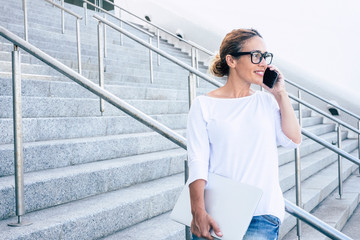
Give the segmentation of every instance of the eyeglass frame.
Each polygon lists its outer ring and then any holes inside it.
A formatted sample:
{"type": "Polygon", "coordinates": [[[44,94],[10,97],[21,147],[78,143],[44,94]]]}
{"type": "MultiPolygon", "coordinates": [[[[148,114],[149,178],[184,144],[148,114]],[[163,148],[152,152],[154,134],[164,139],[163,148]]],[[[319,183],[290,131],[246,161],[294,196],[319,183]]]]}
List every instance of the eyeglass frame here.
{"type": "Polygon", "coordinates": [[[270,63],[267,63],[269,66],[272,62],[273,58],[273,54],[269,52],[267,52],[261,53],[261,51],[257,50],[253,50],[255,51],[245,52],[238,52],[234,54],[229,54],[234,57],[239,57],[245,55],[251,55],[251,62],[254,64],[259,64],[264,58],[266,62],[266,55],[270,53],[271,59],[270,63]],[[260,59],[258,63],[254,63],[253,58],[253,53],[258,53],[262,54],[261,55],[260,59]]]}

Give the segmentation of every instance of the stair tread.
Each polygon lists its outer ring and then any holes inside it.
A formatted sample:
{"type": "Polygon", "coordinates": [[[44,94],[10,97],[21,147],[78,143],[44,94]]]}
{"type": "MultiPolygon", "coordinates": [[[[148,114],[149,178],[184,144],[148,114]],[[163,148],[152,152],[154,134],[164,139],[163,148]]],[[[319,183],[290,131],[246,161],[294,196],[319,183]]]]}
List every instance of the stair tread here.
{"type": "MultiPolygon", "coordinates": [[[[58,238],[62,236],[66,230],[66,238],[74,238],[84,236],[95,238],[103,237],[104,232],[109,234],[116,229],[127,227],[141,221],[144,217],[149,218],[170,210],[173,205],[184,180],[182,174],[175,175],[145,183],[139,184],[119,190],[60,205],[40,211],[33,212],[26,214],[26,221],[32,222],[32,225],[22,228],[10,228],[6,225],[15,221],[15,218],[6,219],[0,222],[0,230],[4,239],[15,239],[19,237],[31,236],[36,239],[38,237],[33,237],[38,230],[50,231],[51,237],[58,238]],[[165,198],[169,201],[167,203],[158,201],[165,198]],[[152,203],[145,201],[149,199],[153,199],[152,203]]],[[[40,236],[45,234],[38,233],[40,236]]]]}

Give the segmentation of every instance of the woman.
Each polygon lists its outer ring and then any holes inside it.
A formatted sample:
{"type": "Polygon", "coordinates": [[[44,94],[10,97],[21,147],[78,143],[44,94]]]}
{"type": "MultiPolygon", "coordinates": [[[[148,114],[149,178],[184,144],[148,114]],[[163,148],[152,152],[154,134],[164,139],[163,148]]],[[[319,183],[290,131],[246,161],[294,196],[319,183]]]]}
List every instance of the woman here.
{"type": "Polygon", "coordinates": [[[277,145],[295,149],[301,141],[301,133],[299,125],[285,88],[284,77],[278,69],[271,65],[272,57],[271,53],[266,52],[266,47],[261,35],[254,29],[237,29],[227,34],[222,43],[219,52],[210,69],[213,74],[218,77],[227,76],[227,81],[225,85],[203,96],[197,97],[191,107],[188,118],[187,137],[189,168],[189,186],[193,219],[191,229],[194,239],[204,238],[213,239],[208,230],[213,229],[218,236],[222,236],[221,231],[212,217],[206,212],[204,204],[204,188],[206,184],[208,171],[263,189],[263,195],[258,205],[244,239],[278,239],[279,226],[284,217],[284,201],[278,178],[278,160],[277,145]],[[279,76],[272,90],[263,84],[263,75],[267,67],[278,72],[279,76]],[[269,93],[261,91],[252,91],[251,84],[259,85],[266,89],[269,93]]]}

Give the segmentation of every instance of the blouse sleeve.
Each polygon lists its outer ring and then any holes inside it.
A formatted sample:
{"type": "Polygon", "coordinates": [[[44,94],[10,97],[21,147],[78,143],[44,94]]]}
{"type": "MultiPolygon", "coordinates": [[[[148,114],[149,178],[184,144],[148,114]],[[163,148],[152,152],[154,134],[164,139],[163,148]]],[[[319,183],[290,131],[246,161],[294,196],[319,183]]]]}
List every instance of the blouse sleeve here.
{"type": "Polygon", "coordinates": [[[276,136],[277,145],[280,145],[286,148],[294,148],[298,147],[301,143],[297,144],[295,143],[284,134],[281,127],[281,114],[280,109],[276,101],[273,97],[271,97],[272,101],[271,101],[273,106],[275,122],[275,126],[276,136]]]}
{"type": "Polygon", "coordinates": [[[188,156],[189,176],[188,182],[189,184],[199,179],[203,179],[207,181],[208,174],[209,160],[210,151],[209,140],[206,126],[206,122],[203,115],[203,112],[199,98],[196,98],[193,103],[191,107],[188,115],[187,128],[187,152],[188,156]]]}

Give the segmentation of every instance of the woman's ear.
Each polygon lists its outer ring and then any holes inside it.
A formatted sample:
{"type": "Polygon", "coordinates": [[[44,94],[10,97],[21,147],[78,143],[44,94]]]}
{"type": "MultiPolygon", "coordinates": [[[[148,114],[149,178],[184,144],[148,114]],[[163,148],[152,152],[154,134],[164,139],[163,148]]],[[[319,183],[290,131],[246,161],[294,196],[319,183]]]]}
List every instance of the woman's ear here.
{"type": "Polygon", "coordinates": [[[228,65],[230,68],[234,68],[236,64],[236,60],[230,55],[226,55],[226,61],[228,65]]]}

